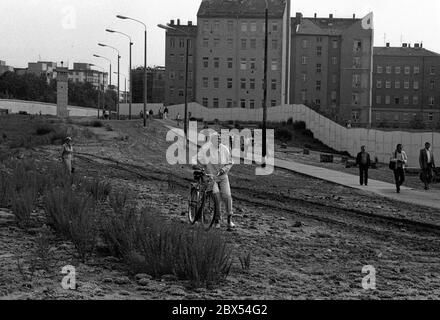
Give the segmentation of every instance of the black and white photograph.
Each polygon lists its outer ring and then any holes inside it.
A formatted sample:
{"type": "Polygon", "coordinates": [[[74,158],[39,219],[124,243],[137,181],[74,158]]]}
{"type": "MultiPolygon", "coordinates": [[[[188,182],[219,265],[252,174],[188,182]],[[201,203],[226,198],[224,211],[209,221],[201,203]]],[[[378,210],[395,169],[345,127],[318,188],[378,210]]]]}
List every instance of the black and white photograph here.
{"type": "Polygon", "coordinates": [[[278,318],[273,303],[311,301],[440,300],[440,167],[440,78],[440,2],[432,0],[49,0],[0,0],[0,300],[91,301],[139,301],[159,304],[157,319],[244,317],[255,319],[278,318]]]}

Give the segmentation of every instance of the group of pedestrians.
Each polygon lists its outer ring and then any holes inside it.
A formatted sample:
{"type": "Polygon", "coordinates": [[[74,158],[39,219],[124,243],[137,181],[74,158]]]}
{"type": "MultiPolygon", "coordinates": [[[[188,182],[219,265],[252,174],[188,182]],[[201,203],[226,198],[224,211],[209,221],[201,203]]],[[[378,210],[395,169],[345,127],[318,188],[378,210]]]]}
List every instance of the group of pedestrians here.
{"type": "MultiPolygon", "coordinates": [[[[400,194],[401,187],[405,181],[405,169],[408,162],[408,158],[404,150],[402,144],[398,144],[395,151],[391,154],[389,168],[393,171],[396,188],[396,192],[400,194]]],[[[420,169],[421,169],[420,177],[424,184],[424,189],[429,191],[429,185],[432,181],[433,175],[433,171],[435,168],[435,163],[434,156],[431,149],[431,145],[428,141],[425,145],[425,148],[420,151],[419,160],[420,169]]],[[[366,146],[362,146],[361,149],[356,158],[356,164],[359,168],[360,185],[368,186],[368,172],[371,165],[371,159],[369,154],[366,150],[366,146]]]]}

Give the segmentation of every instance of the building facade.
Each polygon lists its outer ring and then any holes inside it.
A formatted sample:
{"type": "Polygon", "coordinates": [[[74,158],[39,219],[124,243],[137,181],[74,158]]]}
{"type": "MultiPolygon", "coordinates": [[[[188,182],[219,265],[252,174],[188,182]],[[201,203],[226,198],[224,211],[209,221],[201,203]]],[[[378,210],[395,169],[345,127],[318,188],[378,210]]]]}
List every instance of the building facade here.
{"type": "Polygon", "coordinates": [[[101,86],[101,89],[106,88],[108,83],[108,73],[95,70],[92,69],[93,64],[83,63],[74,63],[73,68],[69,70],[69,80],[75,83],[83,83],[87,82],[92,84],[97,89],[101,86]]]}
{"type": "MultiPolygon", "coordinates": [[[[202,1],[198,13],[198,23],[196,69],[196,100],[207,108],[261,108],[263,103],[264,56],[265,40],[265,0],[257,0],[235,1],[231,0],[212,0],[202,1]]],[[[288,58],[290,38],[290,0],[273,0],[268,2],[269,8],[268,71],[268,94],[267,98],[268,106],[276,106],[288,103],[289,56],[288,58]]]]}
{"type": "Polygon", "coordinates": [[[291,74],[290,103],[305,104],[332,119],[341,123],[352,122],[368,124],[370,116],[371,98],[373,33],[373,29],[366,29],[362,19],[357,19],[355,15],[351,18],[336,18],[331,14],[325,18],[321,18],[316,15],[312,18],[303,17],[302,13],[298,13],[292,20],[291,74]]]}
{"type": "Polygon", "coordinates": [[[186,56],[186,46],[189,45],[188,50],[188,91],[187,101],[191,102],[195,101],[196,93],[196,50],[197,28],[190,20],[187,25],[181,24],[179,18],[176,24],[175,20],[171,20],[169,24],[171,28],[166,31],[166,68],[164,94],[164,106],[184,104],[185,86],[186,56]]]}
{"type": "Polygon", "coordinates": [[[400,47],[392,47],[388,44],[384,47],[374,47],[373,117],[373,124],[377,126],[394,126],[405,127],[410,125],[416,119],[422,121],[429,126],[438,124],[440,120],[440,54],[424,49],[422,44],[415,44],[413,48],[408,44],[404,44],[400,47]]]}
{"type": "Polygon", "coordinates": [[[0,60],[0,75],[4,74],[2,73],[10,72],[14,72],[14,68],[10,66],[6,65],[6,62],[2,60],[0,60]]]}
{"type": "MultiPolygon", "coordinates": [[[[165,97],[164,93],[165,91],[165,80],[166,74],[165,67],[158,66],[153,68],[147,68],[147,103],[164,103],[165,97]]],[[[132,70],[133,92],[133,103],[144,103],[144,67],[140,67],[132,70]]]]}
{"type": "Polygon", "coordinates": [[[32,62],[28,63],[28,67],[26,72],[29,73],[33,74],[37,76],[42,76],[46,77],[47,83],[49,83],[53,80],[55,80],[57,76],[56,72],[57,64],[56,62],[40,61],[34,63],[32,62]]]}

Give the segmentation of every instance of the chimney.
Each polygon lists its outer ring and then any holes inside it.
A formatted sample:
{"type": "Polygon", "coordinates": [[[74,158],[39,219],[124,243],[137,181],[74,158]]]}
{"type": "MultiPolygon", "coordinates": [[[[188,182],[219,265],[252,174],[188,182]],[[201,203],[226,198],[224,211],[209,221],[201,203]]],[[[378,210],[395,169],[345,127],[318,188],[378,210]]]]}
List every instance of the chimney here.
{"type": "Polygon", "coordinates": [[[415,43],[414,46],[415,48],[419,48],[420,47],[419,43],[415,43]]]}
{"type": "Polygon", "coordinates": [[[175,24],[175,20],[170,20],[170,25],[174,25],[175,24]]]}
{"type": "Polygon", "coordinates": [[[388,48],[390,47],[390,43],[388,41],[386,44],[387,49],[388,48]]]}
{"type": "Polygon", "coordinates": [[[296,15],[296,16],[295,20],[297,25],[300,25],[302,21],[302,13],[297,12],[296,15]]]}
{"type": "Polygon", "coordinates": [[[192,26],[193,24],[193,22],[192,21],[188,21],[188,26],[192,26]]]}
{"type": "Polygon", "coordinates": [[[353,19],[356,19],[356,14],[353,14],[353,19]]]}
{"type": "Polygon", "coordinates": [[[333,19],[333,14],[329,14],[329,19],[333,19]]]}
{"type": "Polygon", "coordinates": [[[423,48],[423,42],[420,43],[420,48],[423,48]]]}
{"type": "Polygon", "coordinates": [[[407,48],[408,46],[408,44],[407,43],[403,43],[402,46],[403,48],[407,48]]]}
{"type": "Polygon", "coordinates": [[[314,17],[316,20],[317,16],[317,13],[314,13],[314,17]]]}
{"type": "Polygon", "coordinates": [[[177,25],[180,26],[180,19],[177,19],[177,25]]]}

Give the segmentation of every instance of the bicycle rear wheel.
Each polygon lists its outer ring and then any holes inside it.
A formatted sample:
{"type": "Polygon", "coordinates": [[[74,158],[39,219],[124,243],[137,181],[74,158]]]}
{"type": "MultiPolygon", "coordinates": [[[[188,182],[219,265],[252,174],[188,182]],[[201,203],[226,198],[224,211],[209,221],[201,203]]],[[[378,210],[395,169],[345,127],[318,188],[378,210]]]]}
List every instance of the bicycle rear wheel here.
{"type": "Polygon", "coordinates": [[[217,204],[214,193],[208,193],[206,196],[205,202],[202,214],[201,221],[202,222],[204,227],[207,229],[211,228],[213,226],[215,217],[215,213],[217,209],[217,204]]]}
{"type": "Polygon", "coordinates": [[[200,204],[201,198],[201,194],[199,190],[196,189],[198,188],[192,187],[191,189],[189,202],[188,213],[188,217],[191,224],[195,224],[197,220],[197,213],[200,207],[201,203],[200,204]]]}

